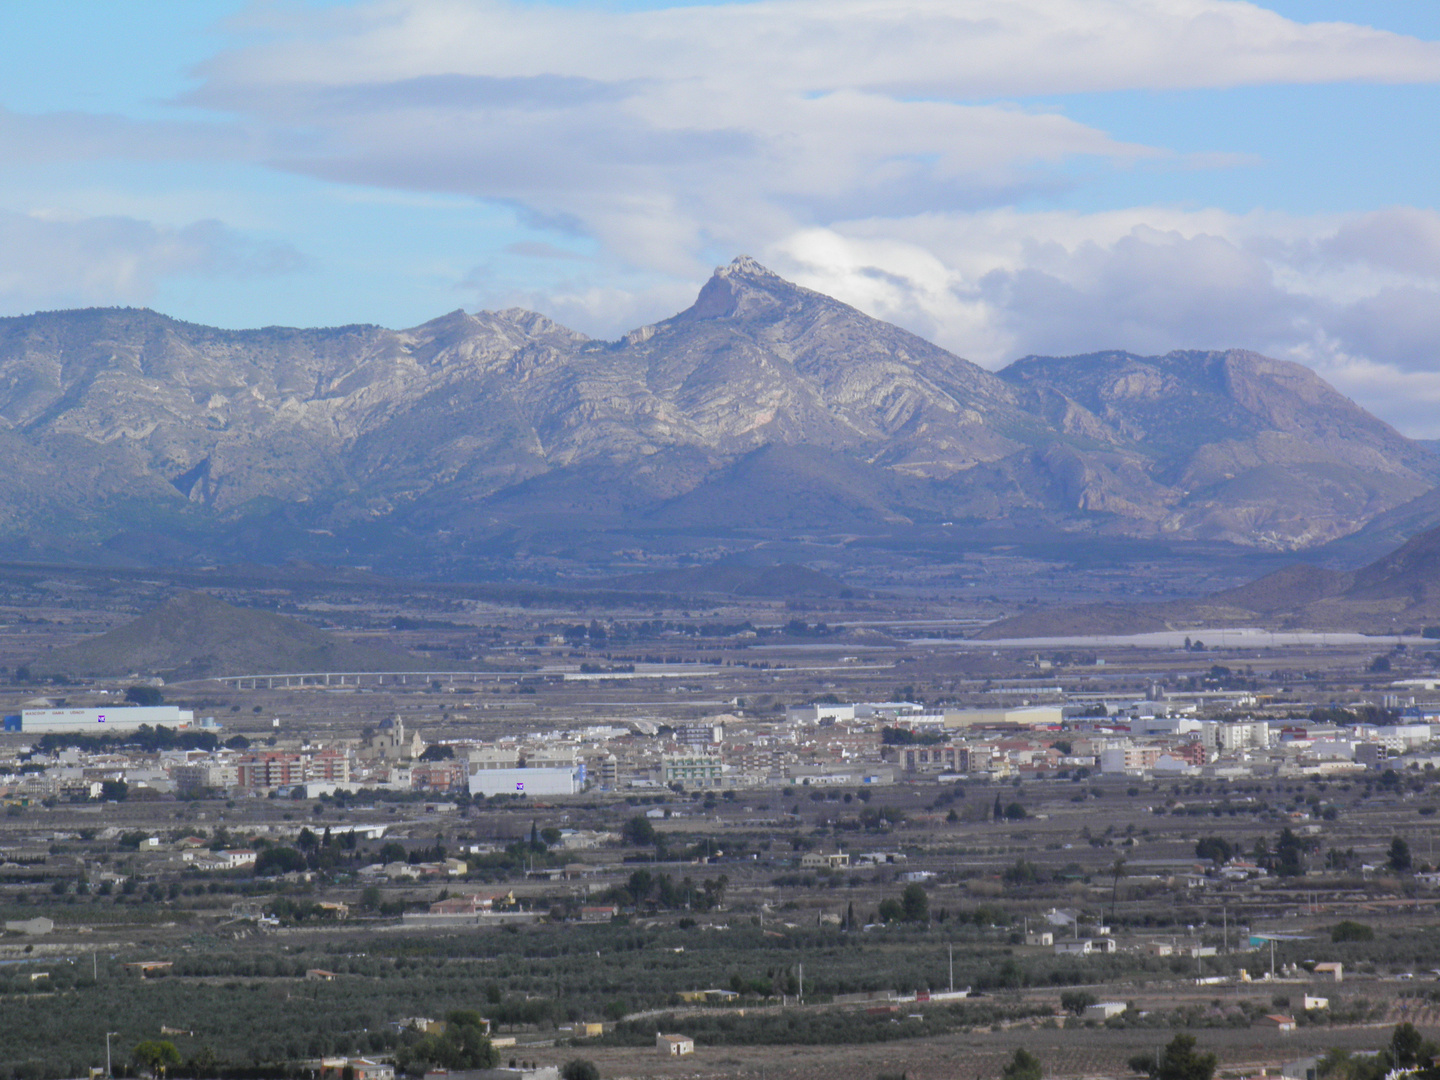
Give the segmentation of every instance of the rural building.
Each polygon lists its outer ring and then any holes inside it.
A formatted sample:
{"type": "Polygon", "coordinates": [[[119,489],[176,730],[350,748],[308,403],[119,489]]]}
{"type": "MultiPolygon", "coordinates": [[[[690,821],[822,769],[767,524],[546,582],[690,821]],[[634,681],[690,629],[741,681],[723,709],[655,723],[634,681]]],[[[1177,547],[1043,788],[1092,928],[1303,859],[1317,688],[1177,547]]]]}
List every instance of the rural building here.
{"type": "Polygon", "coordinates": [[[663,1056],[681,1056],[695,1053],[693,1039],[683,1035],[657,1033],[656,1040],[657,1047],[663,1056]]]}
{"type": "Polygon", "coordinates": [[[1281,1032],[1288,1033],[1296,1030],[1296,1019],[1292,1016],[1272,1014],[1263,1017],[1260,1022],[1262,1026],[1272,1027],[1281,1032]]]}
{"type": "Polygon", "coordinates": [[[1031,931],[1026,933],[1025,938],[1025,943],[1027,946],[1050,947],[1054,946],[1054,936],[1052,932],[1048,931],[1031,931]]]}
{"type": "Polygon", "coordinates": [[[1334,981],[1338,983],[1343,981],[1343,962],[1323,962],[1315,965],[1314,974],[1318,976],[1331,975],[1334,981]]]}
{"type": "Polygon", "coordinates": [[[54,921],[47,917],[37,917],[25,920],[7,920],[4,925],[5,931],[31,935],[41,935],[51,933],[54,928],[54,921]]]}
{"type": "Polygon", "coordinates": [[[1313,996],[1306,994],[1302,1000],[1302,1008],[1307,1011],[1328,1009],[1329,1001],[1326,997],[1313,996]]]}
{"type": "Polygon", "coordinates": [[[848,853],[841,852],[837,853],[807,852],[801,856],[800,867],[810,869],[822,869],[826,868],[835,869],[846,868],[850,866],[850,858],[848,853]]]}
{"type": "Polygon", "coordinates": [[[1082,1018],[1086,1020],[1103,1021],[1122,1014],[1127,1010],[1127,1004],[1123,1002],[1100,1002],[1088,1006],[1083,1010],[1082,1018]]]}

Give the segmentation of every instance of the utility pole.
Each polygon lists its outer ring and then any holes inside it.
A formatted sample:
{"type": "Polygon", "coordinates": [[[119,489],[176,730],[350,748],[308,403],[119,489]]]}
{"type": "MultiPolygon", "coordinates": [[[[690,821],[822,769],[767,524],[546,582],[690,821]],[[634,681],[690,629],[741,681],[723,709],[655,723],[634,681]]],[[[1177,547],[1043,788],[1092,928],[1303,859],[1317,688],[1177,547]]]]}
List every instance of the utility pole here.
{"type": "Polygon", "coordinates": [[[107,1078],[113,1078],[113,1072],[111,1066],[111,1052],[110,1041],[111,1037],[118,1034],[118,1032],[106,1032],[106,1074],[107,1078]]]}
{"type": "Polygon", "coordinates": [[[949,946],[949,990],[952,995],[954,992],[953,954],[953,953],[953,942],[949,946]]]}

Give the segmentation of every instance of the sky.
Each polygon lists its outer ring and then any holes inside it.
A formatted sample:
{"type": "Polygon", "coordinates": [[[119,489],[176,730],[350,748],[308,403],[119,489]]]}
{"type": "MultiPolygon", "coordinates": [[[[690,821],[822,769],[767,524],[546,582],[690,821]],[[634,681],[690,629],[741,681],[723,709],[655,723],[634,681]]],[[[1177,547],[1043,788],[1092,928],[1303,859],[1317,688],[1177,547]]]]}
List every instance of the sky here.
{"type": "Polygon", "coordinates": [[[1440,4],[1425,0],[756,0],[707,4],[635,0],[535,3],[518,0],[63,0],[0,5],[0,316],[78,306],[133,305],[216,326],[418,324],[458,308],[531,307],[592,336],[611,338],[687,307],[714,267],[748,253],[782,275],[901,325],[993,370],[1027,354],[1245,348],[1304,363],[1409,436],[1440,439],[1440,4]]]}

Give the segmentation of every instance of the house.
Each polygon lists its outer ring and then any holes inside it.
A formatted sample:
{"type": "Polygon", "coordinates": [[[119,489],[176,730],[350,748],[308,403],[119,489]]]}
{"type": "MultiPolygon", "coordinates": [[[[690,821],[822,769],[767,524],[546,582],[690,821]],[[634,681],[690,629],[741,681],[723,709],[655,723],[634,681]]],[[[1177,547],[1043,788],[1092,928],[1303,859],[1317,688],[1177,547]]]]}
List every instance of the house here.
{"type": "Polygon", "coordinates": [[[713,988],[709,989],[682,991],[678,992],[678,996],[688,1003],[694,1004],[712,1002],[723,1003],[733,1001],[739,998],[740,994],[733,990],[713,988]]]}
{"type": "Polygon", "coordinates": [[[558,1030],[568,1034],[573,1038],[589,1038],[603,1035],[604,1026],[602,1022],[578,1022],[571,1025],[561,1026],[558,1030]]]}
{"type": "Polygon", "coordinates": [[[807,869],[839,869],[849,867],[850,862],[849,854],[844,852],[836,853],[807,852],[801,856],[800,867],[807,869]]]}
{"type": "Polygon", "coordinates": [[[1046,931],[1031,931],[1026,933],[1025,938],[1025,946],[1050,947],[1054,946],[1054,936],[1052,932],[1046,931]]]}
{"type": "Polygon", "coordinates": [[[608,922],[618,914],[619,908],[613,905],[582,906],[580,913],[581,922],[608,922]]]}
{"type": "Polygon", "coordinates": [[[681,1056],[694,1054],[694,1043],[692,1038],[682,1035],[657,1033],[656,1040],[657,1048],[663,1056],[681,1056]]]}
{"type": "Polygon", "coordinates": [[[1302,997],[1302,1008],[1307,1011],[1328,1009],[1329,1003],[1328,998],[1306,994],[1302,997]]]}
{"type": "Polygon", "coordinates": [[[144,962],[132,962],[124,964],[127,972],[142,978],[147,978],[166,973],[174,964],[170,961],[146,961],[144,962]]]}
{"type": "Polygon", "coordinates": [[[430,914],[437,915],[472,916],[492,912],[497,907],[513,907],[515,903],[514,892],[500,894],[469,893],[451,897],[430,904],[430,914]]]}
{"type": "Polygon", "coordinates": [[[1343,962],[1323,962],[1315,964],[1314,971],[1315,976],[1332,975],[1334,981],[1338,983],[1343,981],[1343,962]]]}
{"type": "Polygon", "coordinates": [[[320,1059],[320,1077],[324,1080],[339,1080],[348,1073],[356,1080],[395,1080],[394,1064],[380,1062],[370,1058],[358,1057],[351,1058],[343,1057],[327,1058],[320,1059]]]}
{"type": "Polygon", "coordinates": [[[1058,941],[1054,943],[1054,955],[1059,956],[1088,956],[1094,952],[1094,942],[1088,939],[1058,941]]]}
{"type": "Polygon", "coordinates": [[[1270,1014],[1263,1017],[1260,1022],[1261,1026],[1273,1027],[1283,1033],[1295,1032],[1296,1028],[1296,1021],[1293,1016],[1270,1014]]]}
{"type": "Polygon", "coordinates": [[[313,981],[332,982],[337,977],[336,973],[322,969],[308,969],[305,974],[306,981],[313,981]]]}

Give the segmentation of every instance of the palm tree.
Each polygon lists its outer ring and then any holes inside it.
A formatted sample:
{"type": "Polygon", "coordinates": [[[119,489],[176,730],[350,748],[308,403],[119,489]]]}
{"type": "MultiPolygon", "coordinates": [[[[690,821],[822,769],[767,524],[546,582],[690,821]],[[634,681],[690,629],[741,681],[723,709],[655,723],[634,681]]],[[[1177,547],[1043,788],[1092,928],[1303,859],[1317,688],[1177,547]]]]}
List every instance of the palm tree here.
{"type": "Polygon", "coordinates": [[[1113,926],[1118,895],[1118,882],[1125,874],[1126,860],[1122,857],[1117,857],[1111,869],[1112,877],[1112,896],[1111,923],[1113,926]]]}

